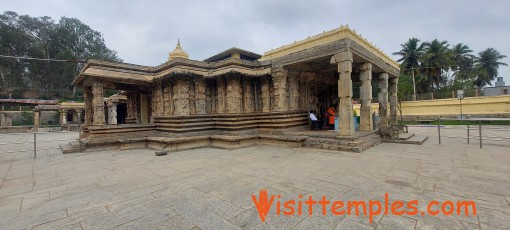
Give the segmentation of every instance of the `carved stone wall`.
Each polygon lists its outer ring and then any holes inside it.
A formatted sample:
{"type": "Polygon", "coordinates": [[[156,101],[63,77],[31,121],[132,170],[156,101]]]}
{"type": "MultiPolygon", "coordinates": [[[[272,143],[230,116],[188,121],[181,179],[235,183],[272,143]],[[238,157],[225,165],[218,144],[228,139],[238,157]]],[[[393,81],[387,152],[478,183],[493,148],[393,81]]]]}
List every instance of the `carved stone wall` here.
{"type": "Polygon", "coordinates": [[[197,114],[196,105],[196,87],[195,80],[194,78],[187,81],[189,85],[189,114],[197,114]]]}
{"type": "Polygon", "coordinates": [[[255,111],[254,100],[254,92],[253,88],[252,79],[250,78],[243,78],[242,83],[243,81],[243,97],[244,113],[251,113],[255,111]]]}
{"type": "Polygon", "coordinates": [[[262,112],[263,105],[262,94],[262,84],[261,78],[254,78],[252,82],[253,86],[254,94],[253,92],[254,98],[254,112],[262,112]]]}
{"type": "Polygon", "coordinates": [[[163,111],[164,111],[162,87],[161,84],[157,84],[153,89],[152,93],[151,102],[152,115],[154,116],[158,116],[163,115],[163,111]]]}
{"type": "Polygon", "coordinates": [[[310,72],[302,72],[299,76],[299,82],[300,88],[299,92],[300,96],[299,102],[300,101],[299,109],[305,111],[313,110],[317,110],[316,106],[318,102],[318,84],[317,74],[310,72]]]}
{"type": "Polygon", "coordinates": [[[194,86],[195,92],[195,106],[196,114],[201,114],[199,115],[207,114],[206,109],[206,83],[204,78],[202,77],[198,77],[193,79],[194,86]]]}
{"type": "Polygon", "coordinates": [[[262,80],[261,78],[261,88],[262,112],[270,112],[271,110],[271,94],[270,79],[266,77],[265,76],[262,80]]]}
{"type": "Polygon", "coordinates": [[[106,123],[105,113],[104,109],[103,88],[103,84],[101,81],[95,80],[93,83],[92,89],[93,101],[92,99],[93,113],[93,125],[105,125],[106,123]]]}
{"type": "Polygon", "coordinates": [[[139,97],[140,97],[137,91],[127,91],[126,95],[127,99],[127,112],[126,123],[140,123],[139,106],[139,97]]]}
{"type": "Polygon", "coordinates": [[[288,75],[289,75],[288,71],[282,68],[277,68],[279,69],[274,69],[272,75],[273,84],[274,110],[279,112],[282,111],[288,111],[289,107],[288,98],[288,75]]]}
{"type": "Polygon", "coordinates": [[[163,93],[164,115],[167,116],[173,115],[173,101],[172,97],[173,93],[173,84],[172,82],[168,82],[164,84],[163,93]]]}
{"type": "Polygon", "coordinates": [[[214,105],[216,100],[215,89],[216,88],[214,84],[213,83],[215,82],[208,80],[210,81],[206,81],[206,89],[205,93],[206,97],[205,102],[206,113],[208,114],[212,114],[216,111],[215,109],[215,105],[214,105]]]}
{"type": "Polygon", "coordinates": [[[296,111],[300,109],[299,106],[299,100],[300,96],[299,91],[299,79],[300,73],[298,72],[291,72],[288,79],[289,83],[289,110],[292,111],[296,111]]]}
{"type": "Polygon", "coordinates": [[[190,114],[190,85],[189,80],[185,79],[179,79],[175,81],[174,92],[174,115],[181,116],[191,115],[190,114]]]}
{"type": "Polygon", "coordinates": [[[217,80],[217,103],[216,112],[221,114],[226,112],[226,83],[224,78],[222,77],[218,77],[217,80]]]}
{"type": "Polygon", "coordinates": [[[241,113],[242,111],[242,106],[241,102],[242,98],[242,94],[241,81],[239,76],[235,75],[227,78],[227,85],[226,106],[226,113],[241,113]]]}

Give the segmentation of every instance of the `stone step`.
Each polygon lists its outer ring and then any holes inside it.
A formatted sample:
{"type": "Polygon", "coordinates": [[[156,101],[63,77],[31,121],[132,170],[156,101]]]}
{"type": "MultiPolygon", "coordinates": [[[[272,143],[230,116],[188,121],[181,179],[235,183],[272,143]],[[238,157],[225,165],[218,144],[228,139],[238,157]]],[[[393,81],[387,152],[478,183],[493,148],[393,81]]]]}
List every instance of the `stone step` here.
{"type": "MultiPolygon", "coordinates": [[[[77,140],[72,140],[67,143],[69,144],[64,144],[60,145],[61,151],[62,149],[63,154],[72,153],[79,153],[80,151],[80,142],[77,140]]],[[[81,150],[83,151],[86,149],[82,142],[82,146],[81,150]]]]}
{"type": "Polygon", "coordinates": [[[429,137],[427,136],[423,136],[417,135],[419,136],[414,136],[409,139],[405,140],[398,140],[400,139],[394,140],[384,140],[384,142],[391,143],[407,144],[411,144],[420,145],[424,143],[429,137]]]}
{"type": "Polygon", "coordinates": [[[398,140],[408,140],[416,135],[413,133],[400,133],[399,136],[398,140]]]}

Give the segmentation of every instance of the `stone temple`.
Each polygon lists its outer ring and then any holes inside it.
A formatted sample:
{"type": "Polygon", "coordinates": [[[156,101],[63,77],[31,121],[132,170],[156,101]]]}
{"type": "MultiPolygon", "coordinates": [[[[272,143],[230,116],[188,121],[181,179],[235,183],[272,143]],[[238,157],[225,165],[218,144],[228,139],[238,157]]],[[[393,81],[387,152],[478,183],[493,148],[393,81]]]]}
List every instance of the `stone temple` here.
{"type": "Polygon", "coordinates": [[[72,85],[84,88],[85,114],[82,139],[87,147],[102,146],[116,146],[122,149],[148,147],[158,149],[176,150],[207,146],[235,148],[256,144],[277,144],[343,150],[360,151],[379,143],[381,139],[374,129],[397,124],[397,88],[400,65],[346,25],[269,51],[261,55],[238,48],[231,48],[202,61],[190,59],[178,41],[177,47],[169,55],[168,61],[156,67],[92,60],[87,61],[72,85]],[[318,111],[320,106],[337,105],[338,131],[310,131],[308,111],[312,110],[318,111]],[[107,118],[111,117],[104,105],[103,93],[105,89],[122,90],[127,99],[126,103],[125,124],[110,124],[107,118]],[[353,83],[359,85],[359,95],[361,107],[359,127],[355,130],[353,111],[353,83]],[[377,127],[373,124],[373,112],[378,114],[380,118],[377,127]],[[379,103],[378,111],[372,111],[371,103],[379,103]],[[373,101],[373,89],[376,93],[377,101],[373,101]]]}

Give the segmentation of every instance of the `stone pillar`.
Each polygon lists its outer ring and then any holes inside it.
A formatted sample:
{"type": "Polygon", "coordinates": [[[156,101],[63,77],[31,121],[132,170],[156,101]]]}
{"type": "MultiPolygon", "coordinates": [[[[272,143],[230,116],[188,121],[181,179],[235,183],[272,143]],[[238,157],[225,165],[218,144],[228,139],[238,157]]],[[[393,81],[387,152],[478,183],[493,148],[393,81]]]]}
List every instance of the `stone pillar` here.
{"type": "Polygon", "coordinates": [[[372,76],[372,63],[363,63],[360,68],[360,78],[362,85],[360,88],[361,105],[360,110],[360,131],[364,131],[369,132],[373,130],[372,111],[371,101],[372,99],[372,88],[371,84],[372,76]]]}
{"type": "Polygon", "coordinates": [[[383,127],[387,127],[389,122],[388,121],[389,117],[388,116],[388,73],[381,73],[379,76],[378,87],[379,85],[378,103],[379,101],[379,115],[380,119],[379,128],[383,127]]]}
{"type": "Polygon", "coordinates": [[[352,100],[352,81],[351,77],[353,57],[352,53],[349,51],[344,51],[332,57],[331,63],[337,63],[338,65],[339,78],[338,83],[338,91],[339,103],[338,107],[339,121],[339,136],[355,136],[352,100]]]}
{"type": "Polygon", "coordinates": [[[84,110],[80,109],[76,109],[77,117],[76,123],[80,125],[82,124],[82,111],[84,110]]]}
{"type": "Polygon", "coordinates": [[[108,124],[117,124],[117,103],[113,102],[109,102],[108,105],[108,124]]]}
{"type": "Polygon", "coordinates": [[[213,87],[209,84],[206,83],[206,112],[207,114],[211,114],[214,113],[215,109],[214,102],[215,99],[213,95],[214,95],[213,87]]]}
{"type": "Polygon", "coordinates": [[[217,80],[217,104],[216,109],[217,107],[217,113],[223,114],[227,111],[225,109],[226,101],[226,96],[225,98],[226,92],[226,87],[225,79],[222,77],[218,77],[217,80]]]}
{"type": "Polygon", "coordinates": [[[189,84],[189,80],[182,79],[178,79],[174,88],[174,115],[181,116],[186,116],[190,114],[189,95],[189,90],[190,86],[189,84]]]}
{"type": "Polygon", "coordinates": [[[126,95],[127,99],[127,112],[126,123],[139,123],[138,109],[139,103],[139,97],[137,92],[135,91],[128,91],[126,95]]]}
{"type": "Polygon", "coordinates": [[[204,78],[202,77],[198,77],[200,78],[196,78],[193,80],[195,87],[195,100],[196,114],[198,114],[203,115],[207,113],[206,110],[206,83],[204,78]]]}
{"type": "Polygon", "coordinates": [[[92,102],[94,114],[93,115],[93,124],[94,126],[99,125],[105,125],[106,123],[104,107],[103,90],[103,85],[101,81],[95,80],[94,80],[92,88],[92,92],[93,98],[92,102]]]}
{"type": "Polygon", "coordinates": [[[64,109],[60,111],[61,119],[61,120],[60,124],[62,125],[66,125],[67,123],[67,109],[64,109]]]}
{"type": "Polygon", "coordinates": [[[261,82],[261,88],[262,106],[262,112],[270,112],[271,108],[270,101],[270,94],[271,96],[270,87],[270,81],[268,78],[264,78],[261,82]]]}
{"type": "Polygon", "coordinates": [[[84,93],[83,95],[84,99],[85,119],[84,125],[87,126],[88,126],[92,125],[93,119],[94,109],[93,111],[92,94],[92,88],[87,86],[88,87],[84,87],[84,93]]]}
{"type": "Polygon", "coordinates": [[[274,111],[282,112],[283,111],[287,111],[288,109],[288,98],[287,93],[288,89],[287,84],[288,75],[288,71],[284,69],[278,68],[273,71],[272,76],[273,81],[274,105],[274,111]]]}
{"type": "Polygon", "coordinates": [[[243,79],[243,93],[244,109],[244,113],[253,113],[255,110],[254,101],[254,96],[251,79],[243,79]]]}
{"type": "Polygon", "coordinates": [[[40,125],[40,111],[36,110],[34,110],[34,118],[33,116],[34,122],[33,128],[32,130],[36,132],[37,132],[40,125]]]}
{"type": "Polygon", "coordinates": [[[295,111],[299,110],[299,78],[300,74],[297,72],[293,72],[289,77],[288,82],[289,80],[289,110],[291,111],[295,111]]]}
{"type": "Polygon", "coordinates": [[[390,117],[389,124],[392,125],[396,125],[397,123],[397,105],[398,101],[397,100],[398,78],[395,77],[390,79],[389,89],[390,97],[390,117]]]}
{"type": "Polygon", "coordinates": [[[226,113],[241,113],[242,109],[241,100],[242,97],[241,86],[240,78],[238,76],[234,76],[227,79],[227,94],[226,113]]]}

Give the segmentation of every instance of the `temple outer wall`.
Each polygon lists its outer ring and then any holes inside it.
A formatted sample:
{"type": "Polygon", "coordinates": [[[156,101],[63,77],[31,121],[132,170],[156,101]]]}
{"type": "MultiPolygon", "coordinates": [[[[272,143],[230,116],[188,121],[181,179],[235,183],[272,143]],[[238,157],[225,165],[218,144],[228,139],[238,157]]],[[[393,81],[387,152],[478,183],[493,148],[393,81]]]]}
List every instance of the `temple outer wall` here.
{"type": "MultiPolygon", "coordinates": [[[[450,99],[443,99],[414,101],[401,101],[403,119],[405,120],[436,119],[440,116],[455,118],[460,116],[460,104],[459,99],[450,99]]],[[[463,115],[469,115],[472,117],[510,118],[510,95],[500,95],[502,96],[484,97],[474,97],[464,98],[462,101],[462,109],[463,115]]],[[[374,102],[372,105],[372,111],[378,112],[379,104],[374,102]]],[[[360,114],[360,104],[354,104],[353,107],[357,114],[360,114]]],[[[397,108],[397,117],[400,121],[400,110],[397,108]]]]}

